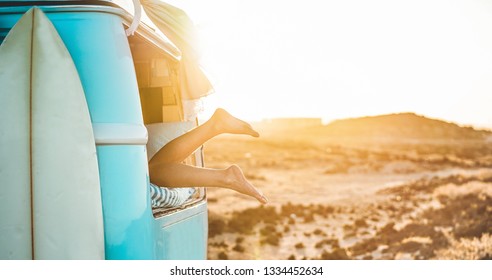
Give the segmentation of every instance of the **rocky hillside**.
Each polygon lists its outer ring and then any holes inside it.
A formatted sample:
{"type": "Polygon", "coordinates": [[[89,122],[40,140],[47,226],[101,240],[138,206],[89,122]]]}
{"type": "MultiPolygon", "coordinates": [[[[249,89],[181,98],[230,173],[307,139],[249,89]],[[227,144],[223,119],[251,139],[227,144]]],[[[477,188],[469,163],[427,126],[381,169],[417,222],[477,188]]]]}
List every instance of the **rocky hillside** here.
{"type": "Polygon", "coordinates": [[[374,138],[395,138],[418,139],[445,139],[449,140],[456,139],[465,140],[463,139],[474,140],[492,138],[492,131],[474,129],[473,127],[465,127],[452,123],[440,120],[432,119],[412,113],[399,113],[394,114],[366,117],[337,120],[332,122],[325,126],[309,129],[310,132],[327,136],[351,137],[374,138]]]}

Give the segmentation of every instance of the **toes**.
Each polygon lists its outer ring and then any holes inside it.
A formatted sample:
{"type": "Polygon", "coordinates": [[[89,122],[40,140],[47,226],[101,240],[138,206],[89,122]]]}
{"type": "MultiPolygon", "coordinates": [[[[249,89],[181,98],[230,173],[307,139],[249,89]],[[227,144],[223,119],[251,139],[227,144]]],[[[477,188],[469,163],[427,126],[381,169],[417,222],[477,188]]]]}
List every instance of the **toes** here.
{"type": "Polygon", "coordinates": [[[246,123],[245,123],[244,127],[244,131],[247,132],[245,133],[254,137],[259,137],[259,133],[255,130],[252,127],[252,126],[246,123]]]}
{"type": "Polygon", "coordinates": [[[249,188],[249,190],[247,190],[244,192],[242,193],[251,196],[257,199],[260,203],[265,204],[269,201],[268,200],[259,190],[254,187],[250,185],[249,188]]]}
{"type": "Polygon", "coordinates": [[[236,165],[231,165],[233,166],[229,167],[234,177],[233,181],[232,188],[233,189],[239,192],[257,199],[260,203],[265,204],[269,201],[268,200],[261,192],[261,191],[256,188],[250,183],[247,180],[244,176],[240,168],[236,165]]]}
{"type": "Polygon", "coordinates": [[[268,203],[268,199],[263,195],[262,195],[258,198],[257,198],[259,202],[263,204],[267,204],[268,203]]]}
{"type": "Polygon", "coordinates": [[[253,129],[251,125],[248,123],[233,116],[225,110],[221,108],[218,108],[212,117],[219,126],[221,131],[221,132],[225,132],[237,134],[245,134],[250,135],[254,137],[259,137],[259,133],[253,129]]]}
{"type": "Polygon", "coordinates": [[[261,191],[260,191],[256,188],[250,184],[248,184],[249,190],[245,194],[252,196],[257,199],[260,203],[265,204],[268,202],[268,199],[263,195],[261,191]]]}
{"type": "Polygon", "coordinates": [[[250,184],[248,182],[251,192],[248,194],[256,198],[260,203],[265,204],[269,201],[268,200],[263,194],[263,193],[256,188],[250,184]]]}

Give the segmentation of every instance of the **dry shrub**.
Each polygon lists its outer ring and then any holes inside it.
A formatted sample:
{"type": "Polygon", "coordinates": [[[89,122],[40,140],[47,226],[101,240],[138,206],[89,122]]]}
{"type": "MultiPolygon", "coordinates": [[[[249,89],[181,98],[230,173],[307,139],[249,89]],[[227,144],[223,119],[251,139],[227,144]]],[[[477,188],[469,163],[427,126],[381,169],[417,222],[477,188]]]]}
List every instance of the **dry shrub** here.
{"type": "Polygon", "coordinates": [[[450,238],[450,246],[444,249],[438,250],[435,252],[436,254],[435,258],[438,259],[469,260],[488,259],[492,259],[492,235],[488,234],[483,234],[480,239],[476,237],[469,239],[471,238],[461,238],[457,240],[453,238],[450,238]]]}

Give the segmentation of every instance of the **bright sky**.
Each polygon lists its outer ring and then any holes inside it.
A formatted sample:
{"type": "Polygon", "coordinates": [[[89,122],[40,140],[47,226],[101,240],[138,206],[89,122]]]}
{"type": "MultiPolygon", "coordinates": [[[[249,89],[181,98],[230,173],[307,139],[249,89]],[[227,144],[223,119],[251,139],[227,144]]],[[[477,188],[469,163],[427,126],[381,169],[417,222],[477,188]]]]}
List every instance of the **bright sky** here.
{"type": "Polygon", "coordinates": [[[203,53],[202,63],[214,82],[216,93],[204,103],[211,107],[222,106],[242,118],[253,120],[274,117],[320,117],[327,121],[341,118],[411,111],[431,117],[482,127],[492,128],[492,0],[414,0],[410,1],[380,0],[354,0],[350,1],[306,0],[168,0],[168,2],[185,10],[199,28],[203,53]]]}

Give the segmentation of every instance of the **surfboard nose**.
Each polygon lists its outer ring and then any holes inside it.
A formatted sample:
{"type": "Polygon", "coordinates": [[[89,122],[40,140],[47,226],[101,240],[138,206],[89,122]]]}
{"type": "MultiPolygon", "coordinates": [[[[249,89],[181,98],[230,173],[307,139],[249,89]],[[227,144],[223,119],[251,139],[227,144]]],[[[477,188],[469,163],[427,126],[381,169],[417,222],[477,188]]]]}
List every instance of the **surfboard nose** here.
{"type": "Polygon", "coordinates": [[[0,167],[17,168],[16,175],[0,176],[0,202],[11,201],[7,203],[1,203],[0,226],[11,231],[15,229],[18,234],[10,233],[0,235],[1,257],[21,259],[104,259],[104,238],[101,200],[97,159],[92,125],[83,90],[77,71],[69,53],[54,26],[45,14],[38,8],[31,8],[10,31],[0,49],[1,68],[0,84],[5,86],[0,92],[0,103],[8,108],[0,122],[3,133],[0,141],[9,145],[2,145],[6,157],[1,156],[0,167]],[[21,119],[19,127],[6,124],[13,119],[21,119]]]}
{"type": "Polygon", "coordinates": [[[0,47],[0,103],[3,107],[0,113],[0,167],[0,259],[32,259],[31,207],[31,196],[30,141],[30,91],[31,47],[32,19],[35,11],[31,9],[18,21],[13,29],[7,34],[6,38],[0,47]]]}

